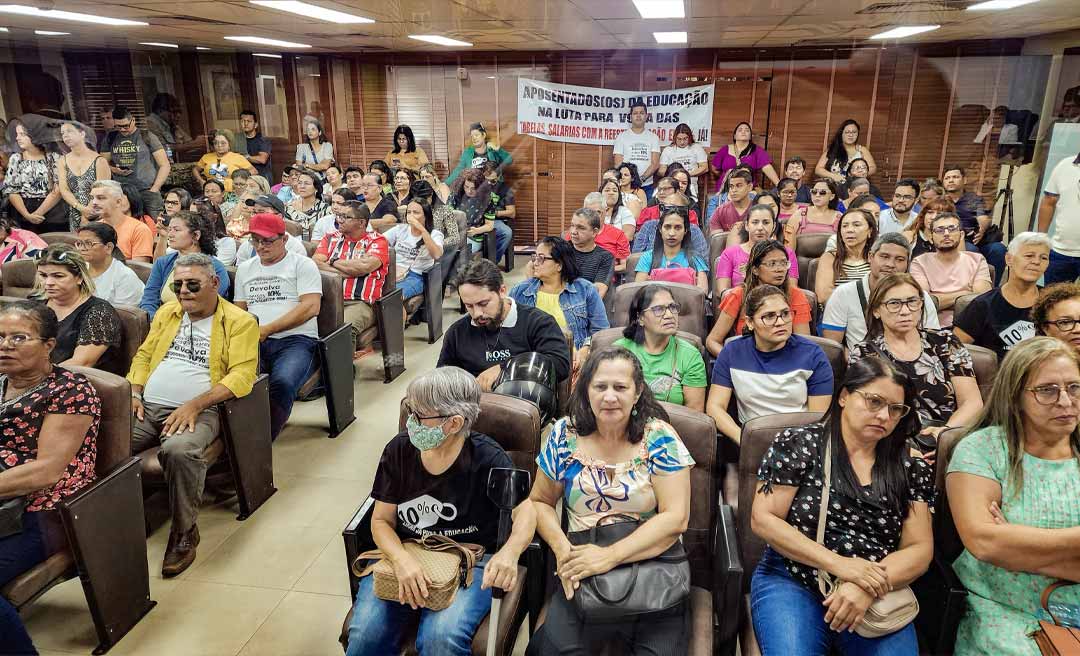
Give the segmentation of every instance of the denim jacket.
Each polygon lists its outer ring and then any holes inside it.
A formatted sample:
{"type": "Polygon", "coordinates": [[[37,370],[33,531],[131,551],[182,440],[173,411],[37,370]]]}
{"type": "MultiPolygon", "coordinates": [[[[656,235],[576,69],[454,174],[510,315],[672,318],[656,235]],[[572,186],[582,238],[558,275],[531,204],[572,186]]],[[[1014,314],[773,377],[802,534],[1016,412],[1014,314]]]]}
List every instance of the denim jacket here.
{"type": "MultiPolygon", "coordinates": [[[[576,349],[590,345],[592,335],[600,330],[608,328],[609,324],[603,301],[592,283],[582,278],[578,278],[566,285],[559,298],[560,306],[566,318],[567,326],[572,332],[576,349]]],[[[515,286],[510,292],[511,299],[524,306],[535,307],[538,293],[542,282],[536,278],[529,278],[515,286]]]]}
{"type": "MultiPolygon", "coordinates": [[[[179,255],[178,251],[161,256],[154,261],[149,278],[146,283],[139,307],[147,312],[152,320],[158,308],[162,305],[161,291],[173,268],[179,255]]],[[[216,257],[211,257],[216,272],[219,278],[218,292],[221,297],[227,296],[231,283],[227,269],[216,257]]]]}

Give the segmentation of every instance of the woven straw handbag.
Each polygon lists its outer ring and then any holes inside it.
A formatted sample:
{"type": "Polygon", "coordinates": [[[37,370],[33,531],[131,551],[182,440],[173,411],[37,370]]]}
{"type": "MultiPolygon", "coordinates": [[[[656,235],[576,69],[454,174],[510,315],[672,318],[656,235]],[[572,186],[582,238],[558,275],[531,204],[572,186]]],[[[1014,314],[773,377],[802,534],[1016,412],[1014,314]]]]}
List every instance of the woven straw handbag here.
{"type": "MultiPolygon", "coordinates": [[[[421,607],[434,611],[443,610],[451,605],[459,588],[472,585],[474,565],[484,556],[484,548],[478,545],[458,542],[442,536],[431,534],[420,540],[410,539],[401,541],[405,550],[416,559],[431,582],[427,587],[428,595],[421,607]]],[[[370,574],[374,577],[373,584],[375,596],[380,599],[402,603],[398,595],[398,581],[392,564],[379,549],[361,553],[351,565],[354,574],[361,578],[370,574]],[[365,566],[365,561],[375,561],[365,566]]]]}

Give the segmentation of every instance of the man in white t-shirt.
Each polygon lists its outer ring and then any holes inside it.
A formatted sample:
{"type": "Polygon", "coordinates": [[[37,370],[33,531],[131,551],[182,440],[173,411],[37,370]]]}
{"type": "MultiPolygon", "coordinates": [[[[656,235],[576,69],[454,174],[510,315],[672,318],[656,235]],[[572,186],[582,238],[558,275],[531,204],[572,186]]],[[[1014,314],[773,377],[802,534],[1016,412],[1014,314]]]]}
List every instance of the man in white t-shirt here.
{"type": "Polygon", "coordinates": [[[1080,274],[1080,153],[1074,158],[1068,157],[1061,160],[1053,169],[1048,178],[1038,212],[1038,231],[1048,232],[1051,222],[1054,222],[1054,233],[1051,238],[1050,264],[1044,275],[1044,280],[1047,285],[1059,282],[1075,280],[1080,274]]]}
{"type": "Polygon", "coordinates": [[[615,168],[625,161],[636,165],[643,189],[648,197],[652,195],[653,174],[659,166],[660,154],[660,145],[658,136],[645,128],[648,112],[646,105],[641,101],[634,101],[630,107],[631,128],[620,134],[614,142],[613,151],[615,168]]]}
{"type": "MultiPolygon", "coordinates": [[[[880,236],[872,246],[869,257],[870,273],[860,279],[841,284],[833,292],[827,302],[822,320],[822,336],[843,344],[849,349],[865,340],[867,332],[865,313],[872,290],[883,277],[895,273],[907,272],[910,258],[910,243],[901,233],[893,232],[880,236]]],[[[933,300],[928,291],[923,291],[923,326],[929,328],[940,328],[933,300]]]]}
{"type": "Polygon", "coordinates": [[[287,235],[284,222],[278,215],[259,214],[252,217],[249,226],[250,240],[259,256],[245,261],[237,269],[234,297],[234,305],[257,316],[260,326],[260,362],[264,372],[268,373],[272,440],[277,437],[290,415],[297,392],[310,375],[315,362],[318,339],[317,317],[321,306],[322,284],[318,268],[312,259],[287,251],[285,244],[287,235]]]}
{"type": "Polygon", "coordinates": [[[197,522],[208,465],[202,454],[218,435],[220,424],[218,405],[232,398],[247,396],[251,391],[257,374],[259,330],[255,317],[218,296],[218,278],[211,256],[198,253],[179,256],[173,269],[172,288],[178,300],[165,303],[157,310],[147,336],[133,360],[127,377],[132,389],[132,454],[160,446],[157,456],[167,484],[172,524],[161,571],[164,578],[178,575],[194,563],[199,537],[197,522]]]}

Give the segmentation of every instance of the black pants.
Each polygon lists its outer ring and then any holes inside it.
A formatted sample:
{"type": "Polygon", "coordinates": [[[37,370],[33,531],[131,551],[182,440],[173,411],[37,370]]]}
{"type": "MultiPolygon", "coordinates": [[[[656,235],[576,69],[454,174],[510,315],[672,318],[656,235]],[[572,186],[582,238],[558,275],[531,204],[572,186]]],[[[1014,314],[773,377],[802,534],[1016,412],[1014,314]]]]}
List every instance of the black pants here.
{"type": "Polygon", "coordinates": [[[628,656],[683,656],[687,653],[691,623],[688,601],[671,610],[616,623],[587,623],[579,617],[571,602],[567,600],[560,586],[553,594],[544,624],[531,639],[526,652],[526,656],[583,656],[597,654],[606,644],[622,647],[613,653],[628,656]]]}

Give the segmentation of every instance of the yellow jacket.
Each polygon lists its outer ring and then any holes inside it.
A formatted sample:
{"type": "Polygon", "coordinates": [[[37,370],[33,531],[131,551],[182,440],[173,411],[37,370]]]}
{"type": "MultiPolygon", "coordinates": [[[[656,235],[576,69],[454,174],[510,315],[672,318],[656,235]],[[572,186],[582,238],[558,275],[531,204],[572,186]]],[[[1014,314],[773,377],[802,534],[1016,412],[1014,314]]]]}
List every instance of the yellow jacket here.
{"type": "MultiPolygon", "coordinates": [[[[242,397],[250,393],[257,375],[259,355],[259,329],[256,318],[220,297],[214,313],[211,332],[209,362],[211,385],[220,384],[225,386],[237,397],[242,397]]],[[[179,330],[184,311],[177,300],[161,305],[154,317],[148,335],[134,358],[127,378],[131,384],[145,386],[148,379],[163,359],[179,330]]]]}

